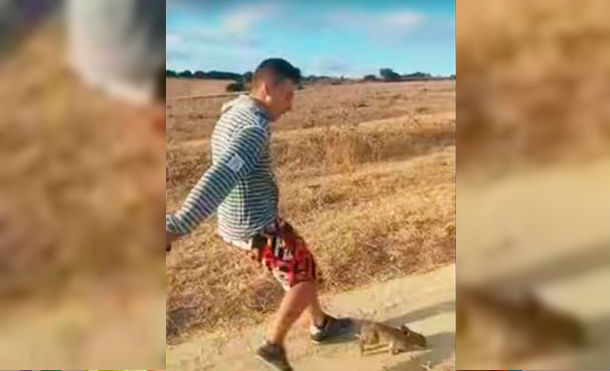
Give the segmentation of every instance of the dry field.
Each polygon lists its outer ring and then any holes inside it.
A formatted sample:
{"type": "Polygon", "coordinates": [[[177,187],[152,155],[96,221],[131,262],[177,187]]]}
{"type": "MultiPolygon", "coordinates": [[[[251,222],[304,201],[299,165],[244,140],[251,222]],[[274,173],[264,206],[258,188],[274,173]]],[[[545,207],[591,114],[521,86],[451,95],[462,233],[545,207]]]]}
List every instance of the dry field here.
{"type": "Polygon", "coordinates": [[[187,96],[198,95],[209,95],[226,93],[225,87],[233,81],[227,80],[194,80],[175,78],[168,78],[166,86],[166,95],[168,99],[187,96]]]}
{"type": "Polygon", "coordinates": [[[0,215],[0,368],[32,368],[85,369],[93,365],[164,367],[164,339],[163,334],[164,286],[162,241],[164,136],[153,129],[147,116],[133,107],[87,87],[65,67],[63,33],[58,24],[43,25],[0,61],[0,215]]]}
{"type": "Polygon", "coordinates": [[[93,276],[107,270],[123,272],[139,267],[146,271],[149,263],[160,260],[153,247],[163,235],[155,229],[161,219],[163,183],[160,177],[163,170],[163,138],[141,111],[85,86],[65,67],[61,33],[56,26],[48,26],[33,36],[13,55],[4,60],[0,72],[0,109],[2,116],[0,127],[0,258],[2,265],[0,275],[0,295],[26,295],[30,293],[48,291],[52,297],[65,281],[75,276],[93,276]]]}
{"type": "MultiPolygon", "coordinates": [[[[335,293],[369,283],[426,271],[452,263],[454,259],[454,179],[455,83],[447,81],[422,83],[374,83],[307,87],[297,93],[293,110],[273,126],[272,148],[280,187],[280,213],[293,223],[310,244],[317,258],[322,274],[322,292],[335,293]]],[[[282,294],[281,290],[267,274],[239,252],[224,243],[215,235],[216,221],[211,219],[178,244],[167,258],[168,293],[167,298],[167,334],[169,343],[180,343],[197,331],[211,332],[260,323],[274,310],[282,294]]],[[[229,98],[168,100],[167,159],[167,208],[171,211],[177,208],[208,165],[208,139],[218,118],[221,104],[229,98]]]]}
{"type": "Polygon", "coordinates": [[[460,78],[457,99],[459,122],[457,140],[458,174],[467,174],[466,170],[491,167],[507,172],[532,166],[587,159],[606,154],[610,137],[610,85],[607,80],[610,75],[610,24],[607,15],[610,10],[610,2],[603,0],[586,1],[586,7],[582,2],[571,0],[512,1],[498,0],[483,2],[468,0],[460,3],[457,9],[459,21],[456,34],[457,50],[457,72],[460,78]]]}

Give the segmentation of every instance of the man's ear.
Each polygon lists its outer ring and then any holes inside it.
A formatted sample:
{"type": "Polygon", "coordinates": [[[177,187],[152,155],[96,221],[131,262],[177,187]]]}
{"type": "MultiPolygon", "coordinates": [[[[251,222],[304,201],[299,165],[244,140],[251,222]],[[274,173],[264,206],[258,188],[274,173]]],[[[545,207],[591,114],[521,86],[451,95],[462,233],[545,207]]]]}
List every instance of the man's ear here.
{"type": "Polygon", "coordinates": [[[269,83],[267,81],[263,81],[261,84],[261,90],[263,91],[264,95],[265,103],[270,103],[271,96],[271,92],[269,83]]]}

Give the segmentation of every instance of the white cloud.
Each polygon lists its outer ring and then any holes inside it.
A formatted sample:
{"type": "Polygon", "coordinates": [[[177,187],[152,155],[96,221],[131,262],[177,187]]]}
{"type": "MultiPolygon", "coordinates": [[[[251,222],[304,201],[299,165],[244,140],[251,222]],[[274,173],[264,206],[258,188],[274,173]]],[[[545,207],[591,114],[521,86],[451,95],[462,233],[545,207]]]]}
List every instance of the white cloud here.
{"type": "Polygon", "coordinates": [[[378,68],[376,67],[360,66],[356,62],[348,60],[344,58],[329,55],[313,57],[308,63],[306,62],[302,67],[302,72],[306,75],[323,75],[339,77],[340,76],[344,76],[348,78],[360,78],[368,74],[377,74],[378,68]]]}
{"type": "Polygon", "coordinates": [[[173,33],[167,33],[166,36],[166,47],[169,46],[173,46],[181,44],[184,40],[183,36],[179,34],[173,33]]]}
{"type": "Polygon", "coordinates": [[[378,13],[348,11],[344,10],[330,14],[327,18],[328,23],[333,27],[360,30],[372,35],[378,35],[382,33],[405,33],[426,23],[428,19],[426,15],[414,11],[408,10],[378,13]]]}
{"type": "Polygon", "coordinates": [[[172,62],[176,62],[187,61],[190,57],[189,53],[186,52],[182,50],[174,48],[167,48],[166,53],[166,61],[172,62]]]}
{"type": "Polygon", "coordinates": [[[171,32],[166,35],[166,41],[167,45],[179,47],[180,49],[193,47],[193,45],[187,45],[194,42],[197,43],[194,47],[205,46],[219,46],[226,47],[230,46],[242,48],[257,48],[262,43],[254,34],[253,30],[256,25],[274,15],[278,7],[276,3],[268,2],[256,4],[236,6],[227,10],[220,16],[219,20],[220,26],[216,28],[202,26],[190,30],[178,32],[171,32]]]}
{"type": "Polygon", "coordinates": [[[215,29],[200,27],[193,30],[188,33],[187,38],[191,40],[206,44],[220,45],[225,46],[229,45],[250,48],[255,47],[259,45],[259,40],[256,38],[246,33],[219,31],[215,29]]]}
{"type": "Polygon", "coordinates": [[[409,11],[403,11],[390,14],[386,14],[380,17],[379,23],[382,25],[385,25],[393,27],[401,27],[408,28],[417,27],[421,25],[426,21],[426,17],[422,14],[416,13],[409,11]]]}
{"type": "Polygon", "coordinates": [[[276,3],[271,3],[262,3],[249,5],[245,6],[243,5],[234,8],[228,13],[223,16],[221,22],[223,31],[231,33],[236,33],[249,32],[255,25],[272,16],[277,11],[278,7],[276,3]]]}

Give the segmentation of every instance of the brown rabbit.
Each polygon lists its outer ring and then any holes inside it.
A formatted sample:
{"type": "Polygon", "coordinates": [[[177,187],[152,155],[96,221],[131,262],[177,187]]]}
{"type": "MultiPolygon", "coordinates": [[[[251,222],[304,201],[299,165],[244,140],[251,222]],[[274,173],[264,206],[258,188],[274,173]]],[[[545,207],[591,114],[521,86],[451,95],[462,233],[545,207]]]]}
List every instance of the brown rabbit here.
{"type": "Polygon", "coordinates": [[[389,353],[394,354],[413,350],[426,348],[426,340],[424,336],[410,329],[404,324],[399,328],[392,327],[381,323],[370,321],[362,321],[359,339],[359,343],[361,354],[363,354],[367,345],[372,345],[385,343],[389,343],[389,353]]]}

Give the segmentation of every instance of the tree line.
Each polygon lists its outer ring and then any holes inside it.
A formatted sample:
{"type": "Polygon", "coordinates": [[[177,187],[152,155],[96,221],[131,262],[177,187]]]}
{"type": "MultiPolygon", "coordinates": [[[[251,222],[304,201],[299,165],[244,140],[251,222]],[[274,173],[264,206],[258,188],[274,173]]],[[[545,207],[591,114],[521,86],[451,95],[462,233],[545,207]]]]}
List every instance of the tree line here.
{"type": "Polygon", "coordinates": [[[199,79],[208,79],[231,80],[238,80],[242,79],[243,75],[235,73],[219,71],[208,71],[210,72],[197,71],[193,72],[189,70],[185,70],[181,72],[179,72],[172,70],[166,70],[166,77],[180,78],[199,79]]]}
{"type": "MultiPolygon", "coordinates": [[[[322,81],[328,82],[332,84],[339,84],[346,81],[383,81],[387,82],[408,81],[422,81],[456,79],[455,73],[449,76],[434,76],[428,73],[420,72],[416,72],[402,75],[389,68],[381,68],[378,75],[369,74],[360,79],[345,78],[344,76],[339,77],[310,75],[303,77],[303,82],[308,83],[322,81]]],[[[253,76],[253,72],[249,71],[243,74],[221,71],[208,71],[210,72],[185,70],[180,72],[169,69],[166,72],[166,77],[171,78],[198,79],[206,79],[229,80],[234,81],[227,86],[227,91],[241,91],[246,89],[250,83],[253,76]]]]}

